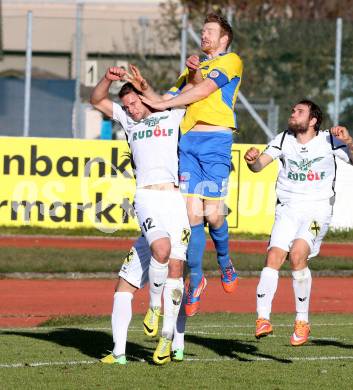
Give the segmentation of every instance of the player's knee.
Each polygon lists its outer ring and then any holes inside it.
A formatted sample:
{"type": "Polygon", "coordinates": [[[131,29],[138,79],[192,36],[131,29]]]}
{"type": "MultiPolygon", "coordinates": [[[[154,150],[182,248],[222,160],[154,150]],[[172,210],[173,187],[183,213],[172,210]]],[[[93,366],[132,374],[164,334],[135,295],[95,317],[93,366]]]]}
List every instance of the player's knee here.
{"type": "Polygon", "coordinates": [[[299,270],[305,268],[307,265],[307,256],[299,251],[294,251],[290,253],[290,259],[291,265],[293,270],[299,270]]]}
{"type": "Polygon", "coordinates": [[[222,226],[222,225],[224,221],[224,216],[216,213],[206,216],[205,218],[210,227],[216,229],[222,226]]]}
{"type": "Polygon", "coordinates": [[[168,277],[171,278],[181,278],[183,275],[183,266],[184,262],[180,260],[171,259],[168,265],[168,277]]]}
{"type": "Polygon", "coordinates": [[[119,277],[115,287],[115,292],[129,292],[132,294],[134,294],[138,288],[128,282],[124,279],[120,277],[119,277]]]}
{"type": "Polygon", "coordinates": [[[170,246],[164,245],[162,245],[157,247],[152,250],[152,255],[154,259],[160,263],[165,263],[169,260],[170,254],[170,246]]]}
{"type": "Polygon", "coordinates": [[[170,239],[165,237],[162,238],[154,241],[151,245],[151,252],[152,256],[157,262],[162,263],[166,263],[169,259],[171,250],[171,246],[170,239]]]}
{"type": "Polygon", "coordinates": [[[266,266],[274,269],[279,270],[283,264],[286,258],[286,257],[284,254],[280,253],[275,249],[277,248],[270,248],[270,249],[268,252],[266,260],[266,266]]]}

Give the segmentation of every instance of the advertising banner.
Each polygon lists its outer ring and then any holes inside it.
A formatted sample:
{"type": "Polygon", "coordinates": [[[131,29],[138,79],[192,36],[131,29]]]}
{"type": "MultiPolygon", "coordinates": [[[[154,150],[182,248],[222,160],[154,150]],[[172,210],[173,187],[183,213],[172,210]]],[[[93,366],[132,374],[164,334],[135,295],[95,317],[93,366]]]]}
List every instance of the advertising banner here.
{"type": "MultiPolygon", "coordinates": [[[[0,206],[0,225],[21,226],[26,225],[53,228],[64,228],[93,227],[108,233],[123,229],[138,229],[138,225],[134,217],[133,202],[135,183],[131,166],[129,149],[126,141],[113,141],[66,139],[7,137],[1,137],[0,168],[1,189],[0,206]]],[[[229,191],[226,201],[230,231],[236,232],[269,233],[273,222],[275,198],[274,188],[277,171],[277,163],[273,164],[260,173],[254,174],[247,167],[243,158],[244,153],[251,145],[234,144],[232,152],[232,168],[229,184],[229,191]]],[[[256,145],[262,150],[265,145],[256,145]]]]}

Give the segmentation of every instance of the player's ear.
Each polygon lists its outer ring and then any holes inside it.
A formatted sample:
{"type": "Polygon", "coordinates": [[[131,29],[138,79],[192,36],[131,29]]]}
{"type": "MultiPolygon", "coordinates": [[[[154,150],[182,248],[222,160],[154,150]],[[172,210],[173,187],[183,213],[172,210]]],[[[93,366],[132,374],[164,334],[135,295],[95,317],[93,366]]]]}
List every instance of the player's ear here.
{"type": "Polygon", "coordinates": [[[309,126],[315,127],[315,126],[317,122],[317,118],[313,117],[312,119],[311,117],[309,124],[311,125],[309,126]]]}
{"type": "Polygon", "coordinates": [[[222,36],[221,36],[220,40],[222,44],[226,47],[228,44],[228,39],[229,39],[227,35],[226,34],[222,36]]]}

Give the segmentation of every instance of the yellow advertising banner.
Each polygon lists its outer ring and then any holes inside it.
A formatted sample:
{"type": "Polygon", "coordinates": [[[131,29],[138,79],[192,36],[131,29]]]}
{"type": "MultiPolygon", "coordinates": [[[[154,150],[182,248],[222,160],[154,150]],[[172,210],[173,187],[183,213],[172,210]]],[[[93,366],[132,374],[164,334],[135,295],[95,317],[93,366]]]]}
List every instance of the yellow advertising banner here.
{"type": "Polygon", "coordinates": [[[253,146],[262,151],[267,145],[233,144],[232,151],[232,168],[229,181],[228,194],[226,201],[228,209],[228,224],[231,232],[242,232],[270,234],[274,218],[275,205],[276,201],[275,189],[275,185],[278,172],[278,164],[275,162],[265,168],[262,172],[254,173],[250,171],[243,157],[247,149],[253,146]]]}
{"type": "MultiPolygon", "coordinates": [[[[116,141],[7,137],[1,137],[0,165],[1,194],[0,199],[0,225],[21,226],[25,225],[58,228],[94,227],[107,233],[122,229],[138,229],[132,205],[135,188],[135,182],[130,162],[129,148],[125,141],[116,141]]],[[[277,165],[273,164],[262,172],[255,174],[249,171],[243,159],[244,151],[251,146],[234,144],[233,149],[233,164],[229,184],[229,192],[226,202],[229,214],[228,219],[230,230],[236,232],[269,233],[273,222],[275,198],[274,189],[277,172],[277,165]]],[[[263,150],[264,145],[256,146],[263,150]]]]}

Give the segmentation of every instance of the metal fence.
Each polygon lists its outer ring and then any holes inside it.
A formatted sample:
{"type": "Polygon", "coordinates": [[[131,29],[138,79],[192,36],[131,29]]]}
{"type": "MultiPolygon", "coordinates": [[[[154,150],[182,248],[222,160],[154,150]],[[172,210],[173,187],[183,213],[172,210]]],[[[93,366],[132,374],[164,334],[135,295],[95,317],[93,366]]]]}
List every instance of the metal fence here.
{"type": "MultiPolygon", "coordinates": [[[[244,76],[240,90],[266,125],[275,133],[285,128],[291,105],[301,98],[310,98],[321,106],[325,114],[324,127],[329,127],[334,123],[335,89],[339,86],[336,96],[340,96],[339,122],[349,127],[353,120],[352,99],[353,75],[353,23],[343,20],[341,45],[337,31],[337,21],[284,21],[275,20],[255,22],[233,21],[235,38],[232,50],[240,54],[244,62],[244,76]],[[335,67],[337,63],[336,50],[341,49],[339,68],[335,67]],[[338,70],[340,85],[336,84],[338,70]]],[[[91,125],[82,120],[83,116],[74,114],[82,111],[83,104],[87,103],[91,88],[104,73],[107,67],[116,64],[136,63],[157,90],[162,91],[172,84],[180,71],[180,59],[183,55],[180,41],[182,26],[180,18],[175,25],[170,24],[169,29],[161,20],[142,17],[126,20],[117,19],[108,14],[99,18],[86,14],[78,7],[76,13],[68,16],[46,17],[34,15],[31,42],[32,59],[29,78],[76,80],[76,110],[72,107],[71,118],[73,136],[84,137],[88,133],[83,128],[91,125]]],[[[26,67],[25,54],[26,28],[28,21],[25,16],[4,16],[3,25],[4,34],[14,34],[12,49],[4,46],[4,56],[0,64],[0,76],[24,77],[26,67]]],[[[238,119],[240,133],[237,140],[243,142],[267,142],[267,137],[242,102],[238,101],[238,119]]],[[[198,48],[191,34],[187,34],[185,55],[197,52],[198,48]]],[[[26,105],[23,100],[13,101],[14,97],[3,96],[3,100],[12,98],[11,104],[17,107],[18,117],[26,117],[22,110],[26,105]]],[[[0,110],[1,132],[9,126],[4,111],[0,110]]],[[[193,22],[190,26],[197,35],[201,26],[193,22]]],[[[47,110],[41,114],[51,119],[53,111],[47,110]]],[[[30,118],[33,107],[30,103],[28,114],[30,118]]]]}

